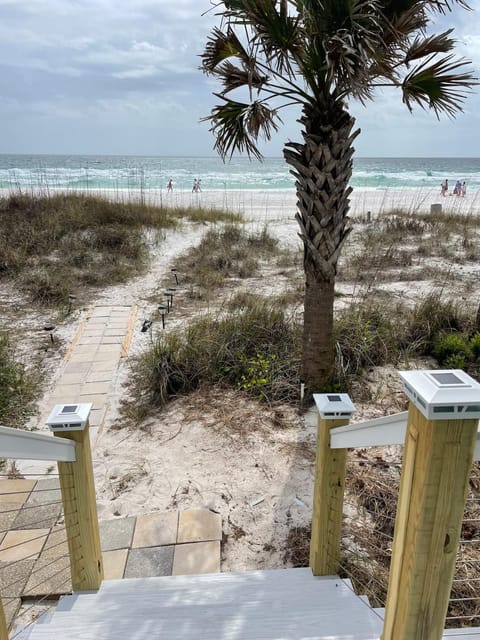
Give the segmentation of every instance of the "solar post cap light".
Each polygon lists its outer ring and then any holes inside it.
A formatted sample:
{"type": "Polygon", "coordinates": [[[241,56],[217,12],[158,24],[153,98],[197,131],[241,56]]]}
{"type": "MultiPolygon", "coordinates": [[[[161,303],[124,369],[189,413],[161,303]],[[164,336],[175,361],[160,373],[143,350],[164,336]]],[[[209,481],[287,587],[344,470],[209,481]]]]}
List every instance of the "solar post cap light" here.
{"type": "Polygon", "coordinates": [[[52,432],[63,431],[83,430],[87,424],[90,412],[92,408],[92,403],[71,403],[67,404],[56,404],[45,422],[52,432]]]}
{"type": "Polygon", "coordinates": [[[313,397],[318,411],[322,419],[335,419],[348,418],[352,416],[356,409],[348,394],[342,393],[328,393],[326,394],[314,394],[313,397]]]}
{"type": "Polygon", "coordinates": [[[476,419],[480,418],[480,384],[459,368],[449,370],[432,370],[398,371],[403,381],[405,393],[425,417],[430,420],[441,420],[476,419]]]}

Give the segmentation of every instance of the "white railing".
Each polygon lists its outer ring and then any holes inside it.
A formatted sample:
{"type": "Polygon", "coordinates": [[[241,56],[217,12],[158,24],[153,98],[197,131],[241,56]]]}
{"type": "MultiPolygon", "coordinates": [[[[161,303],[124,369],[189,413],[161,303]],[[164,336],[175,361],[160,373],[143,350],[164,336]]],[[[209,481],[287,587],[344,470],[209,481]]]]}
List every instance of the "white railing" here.
{"type": "Polygon", "coordinates": [[[75,442],[69,440],[56,438],[51,435],[45,435],[4,426],[0,426],[0,456],[3,458],[70,462],[76,462],[75,442]]]}
{"type": "MultiPolygon", "coordinates": [[[[330,447],[333,449],[342,449],[362,447],[396,445],[403,445],[405,441],[405,436],[407,428],[408,411],[395,414],[365,421],[334,428],[330,429],[330,447]]],[[[478,433],[475,446],[473,459],[476,461],[480,460],[480,433],[478,433]]]]}

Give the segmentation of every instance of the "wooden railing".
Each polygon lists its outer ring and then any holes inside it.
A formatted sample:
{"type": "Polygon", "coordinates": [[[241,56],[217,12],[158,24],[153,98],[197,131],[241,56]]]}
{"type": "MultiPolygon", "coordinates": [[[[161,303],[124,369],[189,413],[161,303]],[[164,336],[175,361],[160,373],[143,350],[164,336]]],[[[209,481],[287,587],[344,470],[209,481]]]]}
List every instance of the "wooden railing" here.
{"type": "MultiPolygon", "coordinates": [[[[317,406],[322,408],[318,422],[318,439],[310,556],[310,565],[314,575],[338,574],[343,513],[343,498],[346,476],[347,448],[404,444],[403,460],[382,640],[440,640],[443,634],[458,547],[472,461],[480,457],[480,442],[478,432],[478,416],[480,412],[480,385],[472,379],[464,400],[460,387],[458,402],[452,401],[452,389],[448,389],[449,409],[437,402],[437,408],[429,407],[424,398],[409,387],[410,396],[419,402],[411,402],[407,412],[358,424],[349,424],[349,418],[339,419],[335,411],[325,411],[326,397],[338,400],[338,396],[315,395],[317,406]],[[444,419],[436,420],[425,417],[426,412],[434,415],[437,411],[444,419]],[[452,411],[452,418],[445,419],[446,411],[452,411]]],[[[443,372],[455,375],[459,372],[443,372]]]]}
{"type": "MultiPolygon", "coordinates": [[[[34,460],[57,461],[65,520],[65,527],[70,559],[70,568],[73,591],[85,591],[98,589],[103,579],[103,570],[94,485],[88,419],[81,430],[70,430],[58,431],[52,436],[39,434],[0,426],[0,453],[2,458],[34,460]]],[[[8,629],[2,602],[0,596],[0,640],[8,640],[8,629]]]]}

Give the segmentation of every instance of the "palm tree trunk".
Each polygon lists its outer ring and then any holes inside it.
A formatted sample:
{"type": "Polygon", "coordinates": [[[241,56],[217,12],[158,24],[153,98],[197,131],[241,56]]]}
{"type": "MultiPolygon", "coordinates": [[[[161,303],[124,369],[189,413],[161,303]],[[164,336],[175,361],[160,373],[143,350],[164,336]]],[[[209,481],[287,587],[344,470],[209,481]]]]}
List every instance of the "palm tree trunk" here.
{"type": "Polygon", "coordinates": [[[326,385],[332,379],[334,362],[333,327],[334,281],[324,280],[316,280],[311,274],[307,273],[305,282],[304,309],[303,351],[302,374],[309,394],[325,390],[326,385]]]}
{"type": "Polygon", "coordinates": [[[305,105],[300,122],[304,127],[302,144],[287,143],[284,149],[284,158],[293,168],[290,172],[296,177],[297,209],[296,218],[300,227],[300,236],[304,243],[305,296],[304,300],[303,367],[303,377],[308,394],[326,390],[332,380],[334,363],[333,326],[334,298],[334,287],[338,261],[342,247],[350,231],[348,224],[349,196],[352,190],[349,186],[352,171],[353,141],[360,131],[352,132],[354,120],[335,96],[328,96],[321,103],[305,105]]]}

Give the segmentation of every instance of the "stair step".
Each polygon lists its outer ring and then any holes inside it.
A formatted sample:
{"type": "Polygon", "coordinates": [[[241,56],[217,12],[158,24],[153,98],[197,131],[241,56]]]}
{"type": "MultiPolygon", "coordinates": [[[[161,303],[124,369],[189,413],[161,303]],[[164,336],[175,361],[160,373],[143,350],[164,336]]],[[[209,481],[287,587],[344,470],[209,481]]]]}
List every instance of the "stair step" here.
{"type": "Polygon", "coordinates": [[[136,580],[105,581],[97,594],[76,594],[63,598],[48,628],[39,625],[29,640],[48,640],[65,637],[71,640],[116,640],[123,637],[132,640],[149,640],[156,638],[191,640],[297,640],[304,638],[311,640],[335,639],[378,640],[381,629],[381,620],[336,576],[314,578],[308,568],[272,571],[140,579],[136,580]]]}

